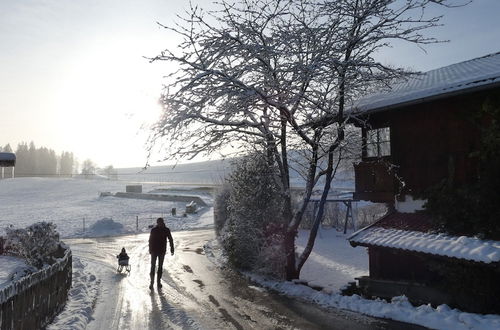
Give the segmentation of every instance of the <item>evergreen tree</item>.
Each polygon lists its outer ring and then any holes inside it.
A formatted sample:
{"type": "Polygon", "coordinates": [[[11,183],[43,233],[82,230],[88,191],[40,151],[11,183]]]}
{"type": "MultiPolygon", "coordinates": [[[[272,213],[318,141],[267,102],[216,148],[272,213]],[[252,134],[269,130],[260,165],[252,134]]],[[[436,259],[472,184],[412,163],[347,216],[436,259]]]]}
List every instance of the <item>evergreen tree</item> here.
{"type": "Polygon", "coordinates": [[[29,152],[27,143],[23,142],[19,144],[18,145],[16,152],[16,163],[15,176],[18,177],[26,176],[30,175],[29,170],[30,170],[28,166],[30,160],[29,156],[29,152]]]}
{"type": "Polygon", "coordinates": [[[71,176],[73,172],[74,164],[74,158],[73,153],[67,152],[62,152],[60,159],[60,172],[59,170],[60,175],[67,176],[71,176]]]}

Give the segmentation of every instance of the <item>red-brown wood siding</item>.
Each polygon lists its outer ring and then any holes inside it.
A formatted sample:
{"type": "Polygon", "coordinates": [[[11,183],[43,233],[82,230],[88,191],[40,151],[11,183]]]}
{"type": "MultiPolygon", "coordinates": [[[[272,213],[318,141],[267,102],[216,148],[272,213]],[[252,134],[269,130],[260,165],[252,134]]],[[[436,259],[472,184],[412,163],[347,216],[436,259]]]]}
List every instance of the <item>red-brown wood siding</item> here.
{"type": "Polygon", "coordinates": [[[425,258],[421,256],[399,250],[377,247],[368,247],[369,259],[369,264],[370,278],[376,279],[402,281],[408,281],[422,283],[428,283],[436,280],[436,275],[428,269],[425,258]]]}
{"type": "Polygon", "coordinates": [[[397,166],[396,174],[405,182],[404,194],[417,194],[428,188],[446,179],[452,180],[454,184],[460,185],[471,181],[477,174],[477,159],[471,154],[478,150],[479,140],[479,131],[471,122],[473,114],[478,112],[487,96],[487,91],[469,95],[460,96],[383,112],[372,114],[369,119],[370,125],[374,128],[390,126],[391,132],[391,162],[397,166]]]}

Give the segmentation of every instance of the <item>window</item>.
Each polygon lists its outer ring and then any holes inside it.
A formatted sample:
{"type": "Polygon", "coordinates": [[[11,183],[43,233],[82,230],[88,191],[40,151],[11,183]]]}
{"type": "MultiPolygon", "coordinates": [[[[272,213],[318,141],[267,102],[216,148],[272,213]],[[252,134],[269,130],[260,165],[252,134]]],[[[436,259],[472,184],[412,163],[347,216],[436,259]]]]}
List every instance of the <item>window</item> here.
{"type": "Polygon", "coordinates": [[[366,148],[366,157],[377,157],[390,156],[391,152],[390,145],[390,127],[385,127],[383,128],[373,129],[367,131],[366,148]]]}

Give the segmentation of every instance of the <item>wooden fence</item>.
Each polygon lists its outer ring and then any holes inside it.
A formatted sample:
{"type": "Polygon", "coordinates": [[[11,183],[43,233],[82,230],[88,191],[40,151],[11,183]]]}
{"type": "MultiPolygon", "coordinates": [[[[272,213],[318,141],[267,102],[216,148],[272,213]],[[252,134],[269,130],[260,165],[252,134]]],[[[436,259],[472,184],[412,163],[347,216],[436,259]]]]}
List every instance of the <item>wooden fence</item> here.
{"type": "Polygon", "coordinates": [[[20,279],[12,283],[8,286],[0,290],[0,330],[25,329],[41,329],[51,322],[56,315],[63,309],[67,300],[67,295],[72,283],[72,254],[69,248],[64,249],[60,248],[57,257],[59,257],[58,261],[52,265],[20,279]]]}

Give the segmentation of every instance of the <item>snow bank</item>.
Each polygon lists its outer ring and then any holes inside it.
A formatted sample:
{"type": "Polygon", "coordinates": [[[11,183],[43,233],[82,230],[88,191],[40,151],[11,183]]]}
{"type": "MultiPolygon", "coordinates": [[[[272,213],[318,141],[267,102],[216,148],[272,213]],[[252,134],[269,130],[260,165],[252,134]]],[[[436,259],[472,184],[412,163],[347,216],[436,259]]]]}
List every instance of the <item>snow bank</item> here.
{"type": "Polygon", "coordinates": [[[132,233],[132,231],[125,228],[123,224],[116,222],[112,219],[108,218],[104,218],[99,220],[93,224],[85,231],[85,235],[91,237],[115,236],[116,235],[123,234],[132,233]]]}
{"type": "Polygon", "coordinates": [[[47,328],[48,330],[67,329],[85,329],[87,325],[92,319],[93,307],[97,299],[99,282],[94,275],[90,274],[86,269],[86,264],[77,257],[73,257],[73,278],[72,287],[68,294],[68,300],[64,309],[47,328]]]}
{"type": "Polygon", "coordinates": [[[416,307],[410,304],[406,297],[402,296],[393,298],[390,303],[380,299],[374,300],[365,299],[357,295],[349,296],[343,296],[339,294],[331,294],[323,292],[319,292],[307,286],[297,284],[290,282],[281,282],[269,280],[254,274],[246,273],[249,278],[263,286],[283,294],[301,299],[306,301],[313,302],[325,307],[333,307],[352,311],[375,317],[385,318],[408,323],[416,324],[435,329],[472,329],[489,330],[500,329],[500,315],[484,315],[462,312],[456,309],[452,309],[445,305],[441,305],[435,308],[428,305],[423,305],[416,307]]]}
{"type": "MultiPolygon", "coordinates": [[[[469,329],[492,330],[500,329],[500,315],[483,315],[463,312],[456,309],[452,309],[445,304],[434,308],[429,305],[424,305],[416,307],[410,304],[406,297],[394,297],[390,303],[380,299],[374,300],[365,299],[357,295],[349,296],[343,296],[328,289],[332,285],[327,285],[323,291],[317,291],[308,286],[286,281],[276,281],[251,273],[246,272],[245,276],[262,286],[280,293],[306,301],[315,303],[325,307],[339,308],[356,312],[375,317],[385,318],[408,323],[416,324],[435,329],[469,329]]],[[[334,267],[328,267],[333,264],[349,266],[349,254],[344,250],[348,249],[354,250],[343,237],[332,232],[322,232],[323,237],[330,240],[331,245],[324,242],[315,245],[315,249],[319,245],[319,252],[332,258],[329,263],[323,263],[322,267],[318,265],[313,266],[323,279],[323,283],[334,280],[339,275],[344,277],[344,269],[350,268],[334,267]],[[329,254],[321,251],[330,245],[329,254]],[[346,243],[343,248],[342,241],[346,243]],[[338,239],[330,239],[335,236],[338,239]]],[[[204,246],[207,257],[219,267],[223,267],[226,261],[217,241],[213,240],[204,246]]],[[[297,241],[301,243],[305,238],[305,233],[301,232],[297,241]]],[[[302,274],[305,281],[312,283],[306,275],[302,274]]]]}

